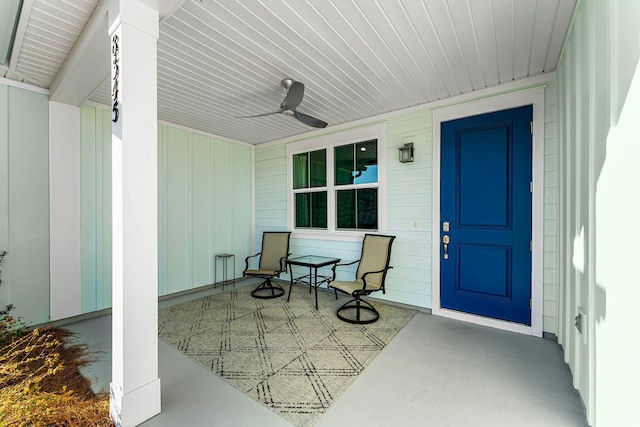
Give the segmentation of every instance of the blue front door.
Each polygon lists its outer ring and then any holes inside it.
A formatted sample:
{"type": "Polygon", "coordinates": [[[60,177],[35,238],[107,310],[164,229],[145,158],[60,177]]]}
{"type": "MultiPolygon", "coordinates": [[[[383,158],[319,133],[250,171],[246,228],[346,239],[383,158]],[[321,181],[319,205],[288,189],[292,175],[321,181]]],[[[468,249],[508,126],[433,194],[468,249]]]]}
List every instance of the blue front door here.
{"type": "Polygon", "coordinates": [[[531,295],[531,165],[531,136],[532,106],[526,106],[441,123],[441,241],[440,260],[441,282],[440,299],[443,308],[530,325],[531,321],[530,299],[531,295]]]}

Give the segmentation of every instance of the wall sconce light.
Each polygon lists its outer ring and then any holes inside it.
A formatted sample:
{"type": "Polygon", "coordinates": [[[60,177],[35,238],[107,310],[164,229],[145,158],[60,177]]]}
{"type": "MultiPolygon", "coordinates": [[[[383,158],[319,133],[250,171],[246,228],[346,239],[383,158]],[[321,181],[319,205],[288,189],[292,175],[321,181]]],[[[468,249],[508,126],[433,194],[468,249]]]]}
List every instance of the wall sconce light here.
{"type": "Polygon", "coordinates": [[[413,162],[414,160],[414,149],[412,141],[411,143],[405,143],[404,146],[398,148],[399,150],[399,161],[402,163],[413,162]]]}

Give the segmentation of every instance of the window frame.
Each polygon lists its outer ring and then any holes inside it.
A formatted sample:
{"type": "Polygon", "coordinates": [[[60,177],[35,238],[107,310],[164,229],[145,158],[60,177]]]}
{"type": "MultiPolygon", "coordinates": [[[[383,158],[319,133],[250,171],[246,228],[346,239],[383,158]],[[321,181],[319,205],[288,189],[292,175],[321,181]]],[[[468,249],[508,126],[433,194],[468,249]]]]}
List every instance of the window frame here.
{"type": "Polygon", "coordinates": [[[377,124],[350,130],[303,140],[287,144],[286,149],[287,199],[287,224],[294,238],[341,240],[348,241],[360,241],[365,233],[385,233],[387,229],[386,215],[387,211],[387,155],[386,126],[385,122],[377,124]],[[327,190],[327,229],[295,229],[295,191],[293,187],[293,155],[316,150],[326,149],[326,174],[327,178],[326,187],[319,187],[327,190]],[[377,139],[378,183],[342,185],[335,185],[335,174],[334,147],[366,141],[373,139],[377,139]],[[336,228],[336,190],[344,190],[352,188],[377,188],[378,196],[378,227],[375,231],[371,229],[353,230],[340,230],[336,228]]]}

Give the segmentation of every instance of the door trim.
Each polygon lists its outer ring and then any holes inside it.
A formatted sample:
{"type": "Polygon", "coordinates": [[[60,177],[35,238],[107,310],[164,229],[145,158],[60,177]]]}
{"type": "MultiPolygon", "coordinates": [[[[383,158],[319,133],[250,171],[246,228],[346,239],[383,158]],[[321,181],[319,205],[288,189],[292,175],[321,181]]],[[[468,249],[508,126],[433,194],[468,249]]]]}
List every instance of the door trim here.
{"type": "Polygon", "coordinates": [[[432,237],[432,314],[519,333],[541,337],[543,324],[543,243],[544,164],[544,86],[438,109],[432,111],[433,129],[433,214],[432,237]],[[531,282],[532,286],[532,301],[531,326],[441,308],[440,293],[440,237],[441,233],[440,206],[441,140],[441,122],[492,112],[519,107],[526,105],[533,105],[532,166],[533,192],[532,197],[532,238],[533,242],[531,282]]]}

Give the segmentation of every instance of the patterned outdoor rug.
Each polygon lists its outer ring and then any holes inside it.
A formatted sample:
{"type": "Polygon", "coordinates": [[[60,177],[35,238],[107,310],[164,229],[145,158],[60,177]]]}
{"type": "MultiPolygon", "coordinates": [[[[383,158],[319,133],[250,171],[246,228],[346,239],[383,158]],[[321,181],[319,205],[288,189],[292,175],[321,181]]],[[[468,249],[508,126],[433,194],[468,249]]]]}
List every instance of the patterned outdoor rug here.
{"type": "Polygon", "coordinates": [[[256,299],[250,296],[253,285],[242,287],[159,310],[159,336],[163,341],[187,355],[234,386],[297,426],[311,426],[317,421],[396,334],[411,320],[416,311],[377,302],[373,302],[380,313],[380,319],[371,325],[354,325],[343,322],[336,318],[335,311],[348,298],[343,293],[336,302],[333,292],[318,291],[319,310],[314,309],[315,301],[312,293],[305,286],[294,286],[289,304],[285,296],[273,299],[256,299]]]}

